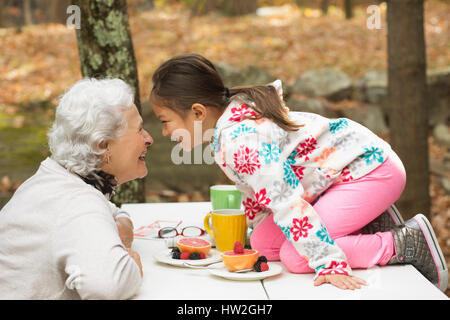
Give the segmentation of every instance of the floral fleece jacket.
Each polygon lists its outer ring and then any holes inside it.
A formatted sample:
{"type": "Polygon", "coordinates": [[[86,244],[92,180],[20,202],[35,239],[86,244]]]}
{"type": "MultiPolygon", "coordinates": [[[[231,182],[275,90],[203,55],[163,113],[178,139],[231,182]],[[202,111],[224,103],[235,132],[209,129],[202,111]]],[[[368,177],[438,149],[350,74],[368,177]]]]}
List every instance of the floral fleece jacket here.
{"type": "MultiPolygon", "coordinates": [[[[316,272],[314,279],[319,275],[336,273],[351,275],[351,270],[344,253],[334,242],[311,203],[326,190],[338,182],[355,180],[369,173],[383,163],[387,158],[391,149],[387,143],[363,126],[346,118],[328,119],[316,114],[301,112],[289,112],[288,117],[297,123],[305,125],[297,131],[289,132],[282,129],[272,121],[264,118],[253,120],[247,117],[258,117],[257,113],[251,108],[252,102],[234,96],[223,114],[216,123],[212,145],[215,161],[243,194],[243,203],[249,227],[255,227],[269,215],[273,214],[274,221],[281,229],[300,254],[316,272]]],[[[282,101],[281,80],[269,84],[275,87],[282,101]]]]}

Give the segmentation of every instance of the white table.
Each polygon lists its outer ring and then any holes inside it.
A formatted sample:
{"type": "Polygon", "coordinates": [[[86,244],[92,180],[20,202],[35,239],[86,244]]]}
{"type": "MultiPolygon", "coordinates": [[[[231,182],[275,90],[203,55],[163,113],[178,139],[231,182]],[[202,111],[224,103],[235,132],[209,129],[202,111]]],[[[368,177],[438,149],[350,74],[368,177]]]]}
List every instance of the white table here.
{"type": "MultiPolygon", "coordinates": [[[[376,266],[365,270],[354,270],[355,275],[366,280],[370,286],[357,290],[342,290],[328,284],[314,287],[312,279],[314,274],[290,274],[283,266],[283,272],[279,275],[264,280],[250,281],[235,281],[223,279],[212,275],[206,270],[182,268],[159,263],[153,258],[154,254],[167,248],[165,242],[160,240],[154,240],[134,239],[133,248],[140,254],[143,267],[144,279],[141,289],[135,299],[213,300],[290,300],[335,299],[448,299],[446,295],[439,290],[427,280],[411,265],[376,266]]],[[[126,204],[121,207],[131,215],[135,228],[150,224],[158,219],[175,220],[183,220],[183,225],[192,225],[203,226],[203,218],[211,209],[211,202],[191,202],[185,203],[126,204]]]]}

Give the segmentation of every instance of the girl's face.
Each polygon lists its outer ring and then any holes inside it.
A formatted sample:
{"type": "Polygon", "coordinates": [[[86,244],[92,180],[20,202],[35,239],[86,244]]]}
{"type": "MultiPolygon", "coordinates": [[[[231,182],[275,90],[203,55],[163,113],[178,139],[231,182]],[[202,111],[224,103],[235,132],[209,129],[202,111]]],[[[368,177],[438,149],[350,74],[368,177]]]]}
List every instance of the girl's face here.
{"type": "Polygon", "coordinates": [[[132,106],[123,112],[124,116],[127,121],[127,131],[116,140],[108,142],[107,147],[108,150],[105,155],[105,160],[102,166],[102,170],[106,172],[114,175],[120,184],[139,178],[144,178],[148,173],[145,161],[145,156],[147,152],[147,147],[153,144],[153,139],[143,127],[143,121],[135,105],[132,106]]]}
{"type": "Polygon", "coordinates": [[[158,105],[157,103],[152,103],[153,110],[158,119],[162,122],[162,136],[169,136],[174,141],[181,145],[182,149],[186,151],[191,151],[196,146],[203,143],[203,136],[206,130],[213,128],[220,115],[217,108],[207,107],[197,103],[193,105],[191,109],[186,111],[183,116],[176,112],[170,108],[158,105]]]}

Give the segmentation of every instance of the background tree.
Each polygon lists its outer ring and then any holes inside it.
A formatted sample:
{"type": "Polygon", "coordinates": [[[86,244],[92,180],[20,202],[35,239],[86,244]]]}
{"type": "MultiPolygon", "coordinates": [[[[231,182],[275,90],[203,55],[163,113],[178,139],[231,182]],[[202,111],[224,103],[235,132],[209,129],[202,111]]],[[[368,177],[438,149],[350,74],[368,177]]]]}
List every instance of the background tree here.
{"type": "Polygon", "coordinates": [[[346,19],[350,19],[353,18],[353,0],[344,0],[344,8],[346,19]]]}
{"type": "Polygon", "coordinates": [[[29,25],[33,24],[32,4],[32,0],[24,0],[23,4],[24,16],[24,21],[25,25],[29,25]]]}
{"type": "Polygon", "coordinates": [[[398,203],[399,209],[405,217],[411,217],[417,213],[421,212],[429,217],[430,206],[429,185],[428,121],[426,70],[426,59],[424,29],[424,0],[388,0],[387,17],[388,32],[387,36],[388,50],[388,102],[391,110],[390,121],[390,140],[393,147],[405,164],[407,179],[405,191],[398,203]]]}
{"type": "Polygon", "coordinates": [[[321,2],[320,7],[323,14],[326,15],[328,13],[329,1],[330,0],[321,0],[321,2]]]}
{"type": "MultiPolygon", "coordinates": [[[[81,67],[83,77],[94,77],[98,78],[107,77],[114,77],[122,79],[126,82],[134,89],[135,97],[135,103],[140,113],[141,111],[141,105],[140,101],[137,68],[128,19],[126,0],[117,0],[113,1],[103,0],[75,0],[72,2],[80,7],[81,15],[81,28],[77,30],[77,37],[81,67]]],[[[138,179],[122,185],[118,188],[116,196],[112,200],[117,204],[126,203],[145,202],[145,185],[143,179],[138,179]]]]}

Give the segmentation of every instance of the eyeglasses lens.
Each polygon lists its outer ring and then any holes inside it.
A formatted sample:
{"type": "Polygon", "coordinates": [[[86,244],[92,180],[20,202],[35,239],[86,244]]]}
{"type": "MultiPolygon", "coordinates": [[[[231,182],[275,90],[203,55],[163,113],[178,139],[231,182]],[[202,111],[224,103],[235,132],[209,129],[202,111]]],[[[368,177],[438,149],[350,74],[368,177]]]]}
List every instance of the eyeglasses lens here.
{"type": "Polygon", "coordinates": [[[159,236],[162,238],[166,238],[175,237],[177,236],[177,232],[176,229],[172,228],[162,228],[159,232],[159,236]]]}
{"type": "Polygon", "coordinates": [[[188,237],[193,237],[200,236],[202,234],[202,230],[200,228],[193,226],[189,227],[184,228],[182,232],[183,236],[188,237]]]}

